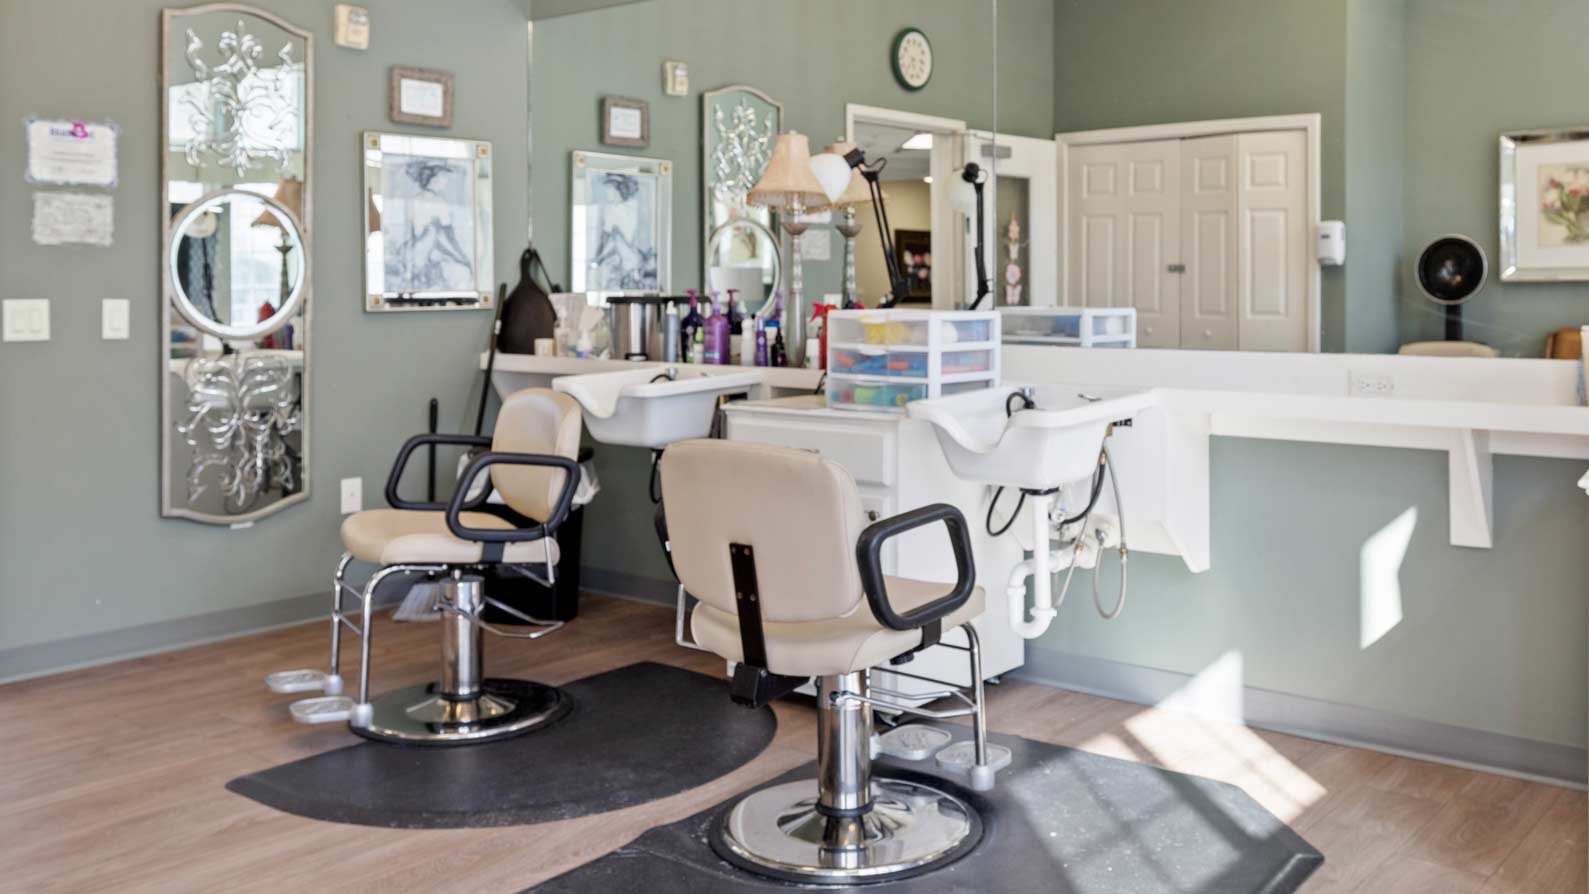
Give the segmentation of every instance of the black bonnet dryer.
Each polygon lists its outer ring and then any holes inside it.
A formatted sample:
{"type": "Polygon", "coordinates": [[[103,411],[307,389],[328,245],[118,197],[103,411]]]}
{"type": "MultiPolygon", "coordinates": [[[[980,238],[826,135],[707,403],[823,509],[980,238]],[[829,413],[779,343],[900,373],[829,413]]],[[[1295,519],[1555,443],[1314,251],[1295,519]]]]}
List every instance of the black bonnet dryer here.
{"type": "Polygon", "coordinates": [[[1473,239],[1459,235],[1447,235],[1435,239],[1421,253],[1416,264],[1415,272],[1419,288],[1427,298],[1445,309],[1446,324],[1445,339],[1449,341],[1462,341],[1462,305],[1481,290],[1487,278],[1488,267],[1485,253],[1473,239]]]}

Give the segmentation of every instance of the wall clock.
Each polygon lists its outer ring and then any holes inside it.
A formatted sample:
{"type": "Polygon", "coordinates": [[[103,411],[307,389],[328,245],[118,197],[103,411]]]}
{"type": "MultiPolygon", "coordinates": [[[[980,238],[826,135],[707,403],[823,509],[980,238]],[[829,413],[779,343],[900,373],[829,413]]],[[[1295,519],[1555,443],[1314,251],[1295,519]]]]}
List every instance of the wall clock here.
{"type": "Polygon", "coordinates": [[[925,34],[917,28],[912,27],[902,30],[895,38],[892,46],[891,61],[894,75],[901,86],[910,91],[920,90],[927,84],[931,76],[933,64],[932,48],[925,34]]]}

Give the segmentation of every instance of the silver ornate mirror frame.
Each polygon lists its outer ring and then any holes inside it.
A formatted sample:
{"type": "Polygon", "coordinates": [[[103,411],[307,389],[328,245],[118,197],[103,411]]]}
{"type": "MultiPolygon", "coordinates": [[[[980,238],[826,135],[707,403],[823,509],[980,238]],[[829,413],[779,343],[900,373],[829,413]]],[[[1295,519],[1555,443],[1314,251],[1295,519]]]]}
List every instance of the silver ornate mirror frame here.
{"type": "MultiPolygon", "coordinates": [[[[161,406],[161,516],[240,528],[310,497],[310,441],[303,426],[310,413],[309,332],[312,316],[311,239],[314,105],[313,34],[264,9],[238,3],[212,3],[161,12],[159,212],[162,304],[159,366],[161,406]],[[301,66],[302,82],[297,136],[302,157],[298,215],[263,193],[253,193],[296,230],[303,248],[299,280],[285,304],[301,310],[302,349],[296,352],[262,351],[230,355],[233,360],[173,359],[172,326],[195,324],[177,303],[173,266],[177,230],[192,208],[231,190],[209,190],[175,214],[171,213],[172,40],[185,40],[186,57],[194,75],[231,80],[235,88],[254,70],[253,61],[262,56],[301,66]],[[219,443],[213,412],[230,412],[234,437],[226,449],[225,464],[234,471],[248,465],[270,480],[279,480],[280,448],[285,433],[297,434],[299,443],[290,472],[290,492],[260,508],[222,514],[197,510],[172,501],[174,439],[219,443]],[[251,19],[264,23],[303,43],[302,58],[295,61],[246,32],[251,19]],[[221,34],[210,47],[186,28],[186,21],[219,12],[235,18],[239,30],[221,34]],[[199,384],[184,407],[173,406],[172,376],[199,384]],[[212,67],[201,61],[200,52],[232,54],[212,67]],[[253,424],[242,419],[248,409],[255,409],[253,424]],[[183,414],[181,432],[177,428],[178,412],[183,414]],[[207,401],[210,411],[196,410],[207,401]]],[[[201,142],[241,179],[260,156],[249,142],[242,101],[233,95],[229,121],[203,120],[207,132],[201,142]]],[[[271,325],[250,330],[244,340],[260,339],[287,328],[294,314],[277,312],[271,325]]],[[[219,461],[216,452],[203,456],[195,446],[188,477],[219,461]]],[[[200,152],[192,140],[187,147],[190,164],[200,152]]],[[[232,338],[210,331],[212,337],[232,338]]]]}
{"type": "MultiPolygon", "coordinates": [[[[776,137],[782,128],[783,104],[760,90],[747,85],[729,85],[702,93],[702,258],[701,281],[706,284],[709,275],[712,235],[736,217],[751,219],[769,232],[776,232],[770,209],[747,206],[744,196],[760,178],[769,160],[776,137]]],[[[775,288],[782,288],[781,269],[775,279],[775,288]]],[[[771,242],[776,249],[780,242],[776,238],[771,242]]]]}

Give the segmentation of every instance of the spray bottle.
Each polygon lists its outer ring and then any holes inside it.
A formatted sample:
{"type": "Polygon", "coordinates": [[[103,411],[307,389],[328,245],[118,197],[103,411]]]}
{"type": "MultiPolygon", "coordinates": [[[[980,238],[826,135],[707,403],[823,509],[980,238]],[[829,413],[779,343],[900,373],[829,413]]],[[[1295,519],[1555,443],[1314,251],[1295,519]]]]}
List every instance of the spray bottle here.
{"type": "Polygon", "coordinates": [[[677,363],[681,361],[681,323],[676,302],[669,301],[664,312],[663,329],[662,360],[667,363],[677,363]]]}

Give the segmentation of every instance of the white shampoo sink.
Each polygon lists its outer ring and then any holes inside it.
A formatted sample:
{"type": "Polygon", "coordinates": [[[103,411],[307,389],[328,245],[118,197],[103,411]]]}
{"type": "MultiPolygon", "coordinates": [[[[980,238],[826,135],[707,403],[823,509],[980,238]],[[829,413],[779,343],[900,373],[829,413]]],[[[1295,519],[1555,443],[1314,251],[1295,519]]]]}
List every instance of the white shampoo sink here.
{"type": "Polygon", "coordinates": [[[1129,418],[1158,402],[1154,392],[1099,389],[1064,385],[1004,386],[908,403],[906,409],[908,417],[930,422],[952,471],[962,480],[1036,490],[1055,488],[1092,476],[1108,424],[1129,418]],[[1009,413],[1006,408],[1022,406],[1014,395],[1025,390],[1037,406],[1009,413]]]}
{"type": "Polygon", "coordinates": [[[712,427],[719,395],[748,392],[763,380],[761,371],[693,365],[670,366],[658,365],[633,370],[566,376],[553,379],[552,388],[575,399],[584,408],[585,424],[593,438],[603,443],[661,449],[677,441],[706,437],[712,427]]]}

